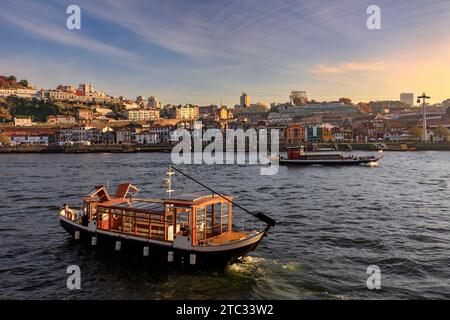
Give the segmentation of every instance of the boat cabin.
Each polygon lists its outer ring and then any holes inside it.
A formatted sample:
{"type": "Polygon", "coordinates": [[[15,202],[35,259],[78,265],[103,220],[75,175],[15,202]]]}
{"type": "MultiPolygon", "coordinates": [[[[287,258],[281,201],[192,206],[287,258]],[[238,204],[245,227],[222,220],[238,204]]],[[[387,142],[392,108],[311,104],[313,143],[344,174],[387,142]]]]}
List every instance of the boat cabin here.
{"type": "Polygon", "coordinates": [[[300,156],[304,155],[305,151],[303,146],[300,146],[296,147],[288,147],[287,150],[288,159],[299,159],[300,157],[300,156]]]}
{"type": "Polygon", "coordinates": [[[94,191],[83,199],[86,223],[95,223],[97,229],[156,240],[172,242],[176,238],[183,237],[189,241],[191,246],[197,246],[221,244],[242,239],[246,234],[232,231],[232,196],[222,196],[215,194],[204,195],[195,193],[185,194],[166,199],[144,199],[134,198],[134,193],[140,190],[134,186],[128,183],[119,186],[114,196],[109,195],[107,188],[103,186],[96,187],[94,191]]]}

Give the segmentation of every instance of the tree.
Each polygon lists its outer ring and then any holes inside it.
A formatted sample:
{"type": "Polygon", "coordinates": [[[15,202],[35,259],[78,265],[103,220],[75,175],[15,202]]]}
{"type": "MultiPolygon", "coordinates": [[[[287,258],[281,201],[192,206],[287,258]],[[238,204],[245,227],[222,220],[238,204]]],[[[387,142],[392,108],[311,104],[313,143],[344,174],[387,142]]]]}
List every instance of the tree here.
{"type": "Polygon", "coordinates": [[[450,132],[449,131],[446,127],[440,126],[437,127],[437,128],[433,130],[434,135],[440,140],[448,141],[446,140],[448,140],[450,136],[450,132]]]}
{"type": "Polygon", "coordinates": [[[349,105],[353,103],[352,102],[350,98],[347,98],[343,97],[339,99],[339,102],[341,102],[345,104],[345,105],[349,105]]]}
{"type": "Polygon", "coordinates": [[[0,144],[5,145],[6,145],[10,144],[10,140],[7,136],[1,135],[0,136],[0,144]]]}
{"type": "Polygon", "coordinates": [[[18,79],[14,76],[12,75],[8,77],[7,80],[11,82],[16,82],[17,80],[18,79]]]}
{"type": "Polygon", "coordinates": [[[358,106],[363,113],[373,113],[373,109],[372,108],[368,103],[360,102],[359,101],[358,106]]]}
{"type": "Polygon", "coordinates": [[[38,101],[32,101],[22,98],[21,98],[11,96],[6,99],[6,103],[9,105],[10,114],[14,116],[28,116],[32,117],[35,121],[46,122],[48,115],[57,115],[62,114],[61,107],[53,103],[50,103],[38,101]]]}
{"type": "Polygon", "coordinates": [[[21,80],[20,80],[18,84],[24,87],[28,87],[29,85],[27,80],[25,79],[21,80]]]}
{"type": "Polygon", "coordinates": [[[423,134],[423,129],[418,127],[414,127],[410,129],[409,130],[409,134],[413,136],[415,140],[417,140],[421,138],[423,134]]]}

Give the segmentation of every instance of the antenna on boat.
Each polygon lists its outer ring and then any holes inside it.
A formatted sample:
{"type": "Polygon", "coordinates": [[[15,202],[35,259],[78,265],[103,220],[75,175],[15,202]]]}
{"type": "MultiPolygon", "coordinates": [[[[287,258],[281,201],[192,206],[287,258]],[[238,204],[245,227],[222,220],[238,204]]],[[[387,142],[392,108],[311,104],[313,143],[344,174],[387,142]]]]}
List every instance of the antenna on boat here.
{"type": "Polygon", "coordinates": [[[170,200],[171,196],[171,195],[174,191],[174,189],[172,189],[172,176],[174,173],[171,166],[169,166],[167,173],[166,173],[168,177],[166,181],[167,183],[167,188],[166,192],[168,193],[168,197],[170,200]]]}
{"type": "Polygon", "coordinates": [[[268,225],[266,229],[270,227],[274,227],[276,225],[276,221],[269,217],[261,213],[254,213],[250,211],[229,199],[218,192],[215,191],[204,184],[193,178],[188,175],[180,170],[176,168],[172,165],[168,167],[180,173],[189,179],[193,181],[212,192],[212,193],[216,194],[242,210],[247,213],[266,223],[268,225]]]}

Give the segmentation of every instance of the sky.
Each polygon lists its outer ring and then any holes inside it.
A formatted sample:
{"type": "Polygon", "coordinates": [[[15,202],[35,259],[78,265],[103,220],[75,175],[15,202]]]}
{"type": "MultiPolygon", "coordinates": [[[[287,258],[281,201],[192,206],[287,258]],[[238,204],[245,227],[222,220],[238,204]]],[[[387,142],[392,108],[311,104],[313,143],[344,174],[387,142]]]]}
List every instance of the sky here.
{"type": "Polygon", "coordinates": [[[354,102],[387,99],[398,100],[401,92],[427,93],[434,104],[450,97],[450,0],[339,0],[278,1],[270,0],[166,0],[128,1],[102,0],[18,0],[12,1],[0,0],[0,75],[15,75],[20,79],[26,79],[38,88],[54,88],[60,84],[92,83],[96,89],[112,95],[130,98],[155,95],[165,103],[177,104],[192,103],[203,105],[224,103],[230,105],[238,104],[242,92],[249,94],[253,102],[287,102],[291,90],[305,90],[309,98],[321,101],[336,100],[341,97],[350,97],[354,102]],[[66,27],[67,7],[74,4],[81,8],[81,30],[70,30],[66,27]],[[367,9],[370,5],[378,5],[381,11],[381,30],[368,30],[366,23],[368,18],[367,9]]]}

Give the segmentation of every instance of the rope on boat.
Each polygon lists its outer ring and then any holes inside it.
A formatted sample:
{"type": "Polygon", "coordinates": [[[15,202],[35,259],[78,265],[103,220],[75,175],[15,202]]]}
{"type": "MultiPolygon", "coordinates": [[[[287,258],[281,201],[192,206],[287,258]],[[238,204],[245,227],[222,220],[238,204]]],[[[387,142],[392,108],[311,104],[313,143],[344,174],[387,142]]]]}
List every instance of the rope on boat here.
{"type": "Polygon", "coordinates": [[[229,199],[199,181],[176,168],[172,165],[170,165],[171,168],[193,181],[212,192],[212,193],[216,194],[242,210],[247,213],[266,223],[269,227],[273,227],[276,225],[276,221],[269,217],[261,213],[254,213],[245,208],[229,199]]]}

